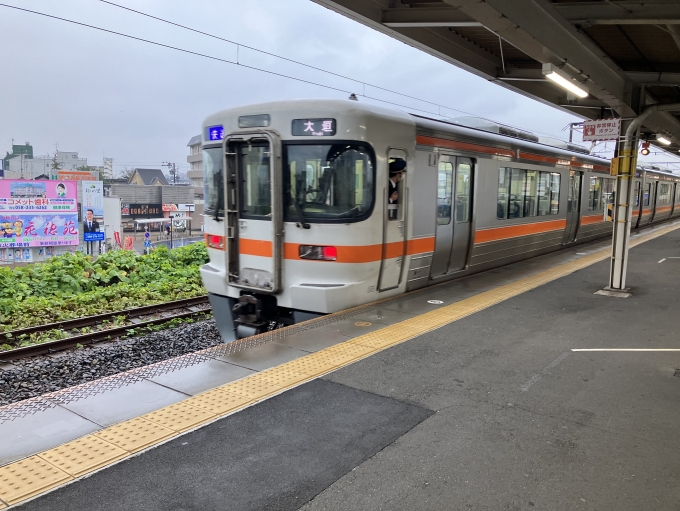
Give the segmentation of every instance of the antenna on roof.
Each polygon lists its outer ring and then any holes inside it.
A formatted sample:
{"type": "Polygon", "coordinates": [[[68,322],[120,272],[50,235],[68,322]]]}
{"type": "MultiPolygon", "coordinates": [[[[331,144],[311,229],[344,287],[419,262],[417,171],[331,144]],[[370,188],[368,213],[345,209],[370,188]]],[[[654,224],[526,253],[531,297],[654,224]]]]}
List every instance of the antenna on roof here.
{"type": "Polygon", "coordinates": [[[358,99],[355,93],[351,93],[349,97],[349,100],[358,101],[358,99]]]}

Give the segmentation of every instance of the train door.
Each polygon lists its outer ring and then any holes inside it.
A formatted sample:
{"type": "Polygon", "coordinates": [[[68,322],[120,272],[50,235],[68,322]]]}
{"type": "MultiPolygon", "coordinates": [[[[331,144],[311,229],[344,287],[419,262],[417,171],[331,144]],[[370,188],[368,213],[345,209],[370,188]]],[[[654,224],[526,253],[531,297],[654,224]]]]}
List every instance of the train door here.
{"type": "Polygon", "coordinates": [[[657,210],[659,195],[660,186],[659,181],[655,181],[653,185],[653,191],[652,198],[653,196],[652,211],[649,222],[653,222],[657,214],[657,210]]]}
{"type": "Polygon", "coordinates": [[[471,229],[472,191],[472,161],[467,158],[458,158],[442,155],[439,160],[437,186],[437,213],[436,238],[431,273],[434,277],[462,269],[466,266],[469,249],[471,229]]]}
{"type": "Polygon", "coordinates": [[[471,234],[472,196],[472,161],[467,158],[456,158],[455,201],[455,224],[453,232],[453,242],[448,267],[449,272],[460,270],[466,267],[469,250],[471,234]]]}
{"type": "MultiPolygon", "coordinates": [[[[388,175],[389,180],[384,189],[384,200],[385,206],[383,228],[382,261],[378,288],[380,292],[398,287],[400,281],[405,251],[405,211],[407,203],[407,192],[406,181],[409,167],[398,179],[395,175],[388,175]]],[[[408,162],[406,151],[399,149],[391,149],[388,153],[388,162],[392,162],[398,159],[408,162]]]]}
{"type": "Polygon", "coordinates": [[[634,190],[634,194],[633,198],[635,207],[633,211],[636,212],[631,214],[631,227],[636,229],[640,221],[641,213],[641,199],[640,195],[641,193],[642,185],[641,181],[635,181],[634,190]]]}
{"type": "Polygon", "coordinates": [[[582,181],[583,173],[578,171],[570,171],[568,190],[567,213],[567,223],[565,233],[563,240],[563,244],[571,243],[575,241],[580,221],[581,197],[582,181]]]}
{"type": "Polygon", "coordinates": [[[235,134],[225,138],[227,224],[228,280],[229,284],[238,288],[270,294],[279,291],[281,287],[281,265],[283,249],[282,175],[279,138],[274,132],[235,134]]]}
{"type": "Polygon", "coordinates": [[[673,216],[676,210],[676,203],[675,199],[677,190],[677,183],[669,184],[670,188],[670,192],[671,208],[670,216],[673,216]]]}

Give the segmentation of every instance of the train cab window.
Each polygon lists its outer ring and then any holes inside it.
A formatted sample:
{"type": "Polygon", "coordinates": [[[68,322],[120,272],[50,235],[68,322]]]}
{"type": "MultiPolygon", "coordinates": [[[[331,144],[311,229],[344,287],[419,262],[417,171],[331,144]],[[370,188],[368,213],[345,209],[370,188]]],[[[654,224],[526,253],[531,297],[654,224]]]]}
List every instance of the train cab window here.
{"type": "Polygon", "coordinates": [[[451,221],[452,213],[453,181],[453,163],[446,161],[440,161],[438,168],[438,183],[437,206],[437,225],[448,225],[451,221]]]}
{"type": "Polygon", "coordinates": [[[301,217],[307,222],[330,223],[345,223],[359,221],[368,217],[373,209],[375,191],[374,180],[374,157],[372,149],[367,144],[351,143],[315,144],[285,144],[284,149],[284,212],[285,222],[299,222],[301,217]]]}
{"type": "Polygon", "coordinates": [[[590,178],[589,194],[588,203],[588,211],[602,211],[602,178],[590,178]]]}
{"type": "Polygon", "coordinates": [[[471,165],[468,163],[459,163],[457,171],[456,194],[456,219],[457,223],[465,223],[469,221],[470,210],[471,178],[471,165]]]}
{"type": "Polygon", "coordinates": [[[646,183],[644,188],[643,205],[644,206],[649,206],[650,204],[651,187],[651,183],[646,183]]]}
{"type": "Polygon", "coordinates": [[[271,193],[269,147],[262,145],[244,145],[239,148],[239,170],[241,182],[240,191],[240,209],[242,217],[271,217],[271,193]]]}
{"type": "Polygon", "coordinates": [[[205,210],[205,215],[212,215],[217,218],[224,217],[224,184],[223,161],[222,149],[218,147],[203,150],[204,188],[205,210]]]}

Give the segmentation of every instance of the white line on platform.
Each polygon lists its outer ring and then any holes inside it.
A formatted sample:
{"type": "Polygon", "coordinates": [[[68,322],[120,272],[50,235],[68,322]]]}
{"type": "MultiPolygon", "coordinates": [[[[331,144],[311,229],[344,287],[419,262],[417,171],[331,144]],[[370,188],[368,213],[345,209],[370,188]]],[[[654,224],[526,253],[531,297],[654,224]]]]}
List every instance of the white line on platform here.
{"type": "Polygon", "coordinates": [[[608,351],[631,352],[680,352],[680,348],[676,349],[670,348],[594,348],[592,349],[571,349],[571,351],[576,352],[604,352],[608,351]]]}
{"type": "Polygon", "coordinates": [[[680,259],[680,257],[673,256],[671,256],[667,258],[671,259],[680,259]]]}
{"type": "Polygon", "coordinates": [[[562,354],[544,369],[540,373],[536,374],[525,384],[521,387],[521,391],[526,392],[532,386],[541,379],[544,373],[556,366],[569,355],[569,351],[562,354]]]}
{"type": "Polygon", "coordinates": [[[657,262],[660,263],[661,263],[665,261],[667,259],[665,258],[662,259],[657,262]]]}

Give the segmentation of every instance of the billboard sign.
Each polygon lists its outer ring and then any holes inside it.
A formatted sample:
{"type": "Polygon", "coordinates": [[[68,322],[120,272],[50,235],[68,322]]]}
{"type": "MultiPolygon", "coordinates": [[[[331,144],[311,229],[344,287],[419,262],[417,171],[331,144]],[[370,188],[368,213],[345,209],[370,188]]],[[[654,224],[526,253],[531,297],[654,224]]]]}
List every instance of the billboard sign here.
{"type": "Polygon", "coordinates": [[[100,231],[98,232],[83,232],[84,242],[104,241],[105,239],[105,233],[100,231]]]}
{"type": "Polygon", "coordinates": [[[158,218],[162,216],[162,211],[161,204],[121,204],[121,215],[126,217],[143,218],[158,218]]]}
{"type": "Polygon", "coordinates": [[[91,172],[87,171],[67,171],[59,170],[57,174],[59,180],[85,181],[96,181],[97,177],[93,176],[91,172]]]}
{"type": "Polygon", "coordinates": [[[612,118],[613,119],[607,119],[588,121],[583,122],[583,141],[617,140],[619,138],[621,126],[621,120],[612,118]]]}
{"type": "Polygon", "coordinates": [[[0,184],[0,248],[55,246],[79,245],[77,194],[77,183],[72,181],[46,181],[2,180],[0,184]]]}
{"type": "Polygon", "coordinates": [[[88,181],[80,183],[82,192],[81,196],[82,212],[82,218],[86,218],[86,212],[88,209],[92,209],[95,218],[104,218],[103,193],[103,181],[88,181]]]}

